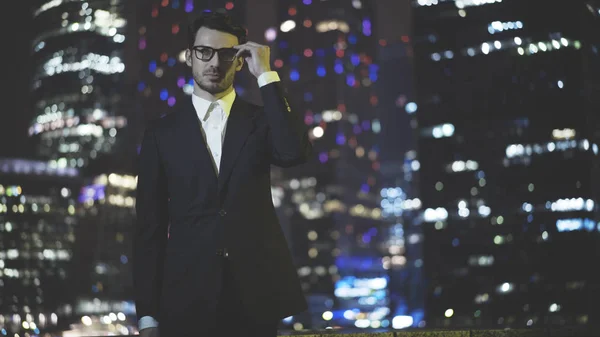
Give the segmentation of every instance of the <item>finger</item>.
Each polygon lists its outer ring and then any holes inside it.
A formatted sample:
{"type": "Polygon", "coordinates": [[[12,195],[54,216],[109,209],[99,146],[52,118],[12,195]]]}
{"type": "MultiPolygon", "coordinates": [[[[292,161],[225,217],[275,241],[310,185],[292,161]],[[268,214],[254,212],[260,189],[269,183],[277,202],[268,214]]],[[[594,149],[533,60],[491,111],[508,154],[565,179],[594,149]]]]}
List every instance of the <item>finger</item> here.
{"type": "Polygon", "coordinates": [[[243,54],[252,54],[252,49],[247,47],[243,47],[239,48],[235,48],[238,49],[237,54],[236,52],[236,57],[237,57],[243,54]]]}

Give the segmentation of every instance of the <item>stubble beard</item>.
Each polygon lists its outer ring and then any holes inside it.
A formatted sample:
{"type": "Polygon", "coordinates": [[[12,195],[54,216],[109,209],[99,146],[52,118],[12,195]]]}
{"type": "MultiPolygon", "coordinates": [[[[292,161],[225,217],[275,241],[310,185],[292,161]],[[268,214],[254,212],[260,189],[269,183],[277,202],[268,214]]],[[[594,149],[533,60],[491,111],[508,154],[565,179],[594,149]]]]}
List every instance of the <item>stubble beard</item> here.
{"type": "Polygon", "coordinates": [[[194,80],[197,86],[201,89],[213,95],[218,94],[225,91],[230,87],[232,83],[231,74],[227,73],[220,81],[214,82],[204,78],[200,72],[193,71],[194,80]]]}

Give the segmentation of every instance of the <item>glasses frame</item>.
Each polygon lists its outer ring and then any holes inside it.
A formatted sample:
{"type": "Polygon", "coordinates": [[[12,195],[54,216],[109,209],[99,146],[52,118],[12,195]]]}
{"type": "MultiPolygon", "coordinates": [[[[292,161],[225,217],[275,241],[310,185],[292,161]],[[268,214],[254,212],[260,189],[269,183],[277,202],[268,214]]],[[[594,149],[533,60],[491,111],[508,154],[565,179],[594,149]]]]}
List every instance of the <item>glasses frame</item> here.
{"type": "MultiPolygon", "coordinates": [[[[237,49],[231,47],[227,48],[218,48],[218,49],[207,46],[199,45],[197,45],[192,47],[192,51],[194,52],[194,56],[199,60],[205,62],[210,62],[217,52],[220,58],[220,56],[222,51],[227,51],[231,50],[236,52],[237,55],[237,49]],[[202,49],[207,49],[211,51],[211,55],[208,59],[204,59],[200,57],[199,58],[201,48],[202,49]]],[[[223,59],[221,59],[221,61],[228,62],[232,62],[236,60],[238,56],[234,56],[231,60],[223,59]]]]}

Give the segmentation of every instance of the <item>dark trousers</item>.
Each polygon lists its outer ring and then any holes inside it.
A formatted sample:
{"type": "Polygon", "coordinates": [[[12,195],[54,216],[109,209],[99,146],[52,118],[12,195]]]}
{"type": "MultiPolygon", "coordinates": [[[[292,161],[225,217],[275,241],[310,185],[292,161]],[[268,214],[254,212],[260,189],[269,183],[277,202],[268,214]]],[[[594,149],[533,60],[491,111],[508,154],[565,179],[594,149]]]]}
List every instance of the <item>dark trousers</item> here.
{"type": "Polygon", "coordinates": [[[222,263],[223,278],[222,279],[222,287],[217,306],[216,333],[214,337],[277,337],[277,329],[279,321],[276,319],[269,323],[260,323],[249,317],[246,313],[254,308],[244,308],[241,301],[241,297],[236,285],[228,258],[224,257],[218,257],[222,263]]]}

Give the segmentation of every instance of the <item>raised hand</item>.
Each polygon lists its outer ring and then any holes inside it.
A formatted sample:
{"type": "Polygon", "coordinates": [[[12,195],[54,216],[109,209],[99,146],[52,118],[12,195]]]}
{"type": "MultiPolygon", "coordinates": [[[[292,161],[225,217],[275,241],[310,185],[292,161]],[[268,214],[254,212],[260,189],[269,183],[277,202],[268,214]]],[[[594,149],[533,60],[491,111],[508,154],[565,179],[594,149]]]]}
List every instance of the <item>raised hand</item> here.
{"type": "Polygon", "coordinates": [[[270,47],[253,42],[249,41],[247,43],[240,45],[232,47],[238,50],[238,52],[236,56],[240,56],[244,57],[245,61],[248,65],[249,71],[257,78],[262,74],[271,70],[270,63],[270,47]]]}

